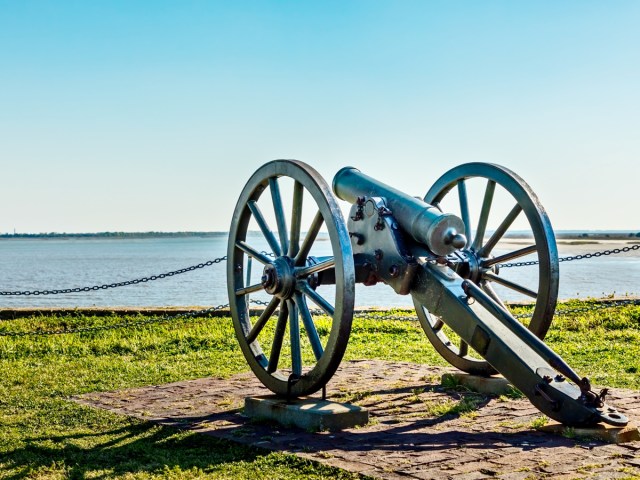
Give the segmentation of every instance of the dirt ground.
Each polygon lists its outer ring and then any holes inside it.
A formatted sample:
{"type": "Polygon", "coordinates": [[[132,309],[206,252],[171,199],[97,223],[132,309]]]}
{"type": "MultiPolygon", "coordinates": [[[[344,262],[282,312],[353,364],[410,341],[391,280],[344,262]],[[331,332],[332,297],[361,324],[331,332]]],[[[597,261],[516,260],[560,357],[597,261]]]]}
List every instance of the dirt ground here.
{"type": "MultiPolygon", "coordinates": [[[[241,413],[245,397],[270,393],[250,374],[241,374],[228,379],[207,378],[115,392],[86,394],[73,400],[78,402],[165,425],[169,425],[268,449],[288,452],[326,464],[384,479],[508,479],[515,480],[545,478],[562,479],[588,478],[592,479],[640,478],[640,442],[609,444],[587,438],[575,437],[570,428],[562,435],[539,432],[534,428],[544,422],[541,415],[527,400],[481,395],[468,391],[443,388],[440,384],[440,375],[453,369],[405,363],[364,360],[344,363],[328,387],[328,399],[338,401],[351,401],[370,409],[370,422],[367,426],[336,432],[312,432],[260,422],[252,422],[241,413]]],[[[614,388],[609,401],[637,424],[640,419],[640,392],[614,388]]]]}

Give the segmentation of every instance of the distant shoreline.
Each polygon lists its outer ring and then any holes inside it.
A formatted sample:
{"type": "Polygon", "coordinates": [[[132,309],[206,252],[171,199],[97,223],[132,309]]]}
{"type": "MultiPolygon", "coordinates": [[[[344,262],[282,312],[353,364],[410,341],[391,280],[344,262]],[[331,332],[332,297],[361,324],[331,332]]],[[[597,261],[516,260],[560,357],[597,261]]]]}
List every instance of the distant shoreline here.
{"type": "Polygon", "coordinates": [[[86,233],[59,233],[55,232],[34,234],[30,233],[0,234],[0,240],[7,239],[74,239],[78,238],[121,239],[169,238],[206,237],[226,237],[228,232],[195,232],[190,231],[174,232],[160,232],[152,231],[150,232],[108,232],[86,233]]]}
{"type": "MultiPolygon", "coordinates": [[[[25,239],[136,239],[161,238],[199,238],[226,237],[229,232],[213,231],[190,231],[168,232],[150,231],[148,232],[105,232],[83,233],[50,232],[46,233],[0,233],[0,240],[25,239]]],[[[640,243],[640,231],[573,231],[566,231],[560,230],[555,232],[556,239],[575,242],[579,244],[597,243],[611,241],[626,241],[630,243],[640,243]]],[[[515,232],[506,234],[504,238],[515,239],[525,239],[531,237],[523,233],[515,232]]]]}

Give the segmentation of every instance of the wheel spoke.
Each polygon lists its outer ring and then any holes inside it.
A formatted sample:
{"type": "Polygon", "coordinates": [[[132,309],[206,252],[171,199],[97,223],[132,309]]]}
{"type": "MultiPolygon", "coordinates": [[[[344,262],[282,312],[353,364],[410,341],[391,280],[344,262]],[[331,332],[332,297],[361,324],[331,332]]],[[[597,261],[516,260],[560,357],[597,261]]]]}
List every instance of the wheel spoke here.
{"type": "Polygon", "coordinates": [[[484,279],[498,283],[506,287],[533,298],[537,298],[537,293],[523,286],[494,274],[487,271],[484,275],[484,279]]]}
{"type": "Polygon", "coordinates": [[[331,317],[333,317],[335,311],[333,306],[325,299],[321,296],[314,290],[305,282],[300,282],[301,288],[303,292],[307,297],[327,314],[331,317]]]}
{"type": "Polygon", "coordinates": [[[246,253],[250,256],[256,259],[263,264],[266,265],[271,263],[271,259],[267,256],[253,248],[244,241],[239,240],[235,242],[235,246],[246,253]]]}
{"type": "Polygon", "coordinates": [[[260,228],[265,238],[269,244],[273,252],[277,256],[281,256],[282,252],[279,244],[276,238],[267,223],[256,201],[252,200],[247,203],[247,204],[260,228]]]}
{"type": "Polygon", "coordinates": [[[264,310],[256,322],[253,326],[250,332],[246,338],[248,345],[254,342],[268,321],[271,317],[280,302],[279,298],[274,296],[270,302],[264,310]]]}
{"type": "Polygon", "coordinates": [[[286,329],[288,314],[288,308],[286,302],[282,302],[280,306],[280,310],[274,334],[267,371],[271,374],[277,370],[284,336],[286,329]]]}
{"type": "Polygon", "coordinates": [[[290,239],[288,255],[289,257],[294,258],[298,253],[300,246],[301,220],[302,215],[304,191],[302,184],[296,181],[294,185],[293,195],[292,214],[290,239]]]}
{"type": "Polygon", "coordinates": [[[464,179],[458,180],[458,191],[461,213],[462,219],[465,226],[465,233],[467,240],[467,246],[471,241],[472,235],[470,215],[469,208],[468,198],[466,186],[464,179]]]}
{"type": "Polygon", "coordinates": [[[489,282],[483,281],[485,282],[481,282],[480,286],[492,299],[506,310],[509,310],[497,294],[489,282]]]}
{"type": "MultiPolygon", "coordinates": [[[[247,261],[247,269],[246,276],[245,285],[250,285],[251,280],[252,266],[252,258],[254,257],[248,256],[247,261]]],[[[249,298],[248,293],[244,301],[248,304],[250,299],[249,298]]]]}
{"type": "Polygon", "coordinates": [[[457,354],[461,357],[463,357],[467,356],[468,352],[468,345],[465,341],[461,340],[459,348],[459,353],[457,354]]]}
{"type": "Polygon", "coordinates": [[[472,245],[472,249],[477,251],[482,245],[491,208],[496,185],[495,181],[488,180],[486,187],[482,206],[475,238],[472,245]]]}
{"type": "Polygon", "coordinates": [[[437,333],[438,332],[443,328],[444,324],[444,322],[439,318],[437,318],[437,319],[433,325],[432,328],[433,331],[437,333]]]}
{"type": "Polygon", "coordinates": [[[295,258],[294,265],[299,266],[304,265],[308,255],[315,240],[324,221],[324,219],[320,211],[318,211],[312,222],[312,223],[295,258]]]}
{"type": "Polygon", "coordinates": [[[280,239],[281,251],[284,255],[289,249],[289,244],[287,234],[288,233],[284,211],[277,177],[270,177],[269,182],[275,216],[280,239]]]}
{"type": "Polygon", "coordinates": [[[237,289],[235,292],[236,296],[241,296],[258,291],[263,290],[264,286],[260,283],[237,289]]]}
{"type": "Polygon", "coordinates": [[[304,297],[301,293],[295,293],[295,301],[297,305],[313,351],[317,361],[319,360],[323,354],[323,348],[316,328],[309,310],[304,297]]]}
{"type": "Polygon", "coordinates": [[[490,267],[497,264],[510,261],[523,256],[533,253],[537,251],[537,245],[532,245],[506,254],[500,256],[482,261],[482,267],[490,267]]]}
{"type": "Polygon", "coordinates": [[[319,272],[335,267],[335,259],[333,257],[329,259],[316,264],[305,267],[299,267],[295,269],[295,274],[296,278],[300,279],[319,272]]]}
{"type": "Polygon", "coordinates": [[[292,373],[299,377],[302,373],[302,361],[300,339],[300,331],[298,311],[296,304],[291,300],[286,300],[289,308],[289,323],[290,339],[292,362],[292,373]]]}
{"type": "Polygon", "coordinates": [[[520,213],[522,211],[522,207],[517,203],[512,209],[507,216],[485,244],[481,248],[479,251],[480,257],[485,257],[489,255],[495,246],[503,236],[509,228],[513,222],[520,213]]]}

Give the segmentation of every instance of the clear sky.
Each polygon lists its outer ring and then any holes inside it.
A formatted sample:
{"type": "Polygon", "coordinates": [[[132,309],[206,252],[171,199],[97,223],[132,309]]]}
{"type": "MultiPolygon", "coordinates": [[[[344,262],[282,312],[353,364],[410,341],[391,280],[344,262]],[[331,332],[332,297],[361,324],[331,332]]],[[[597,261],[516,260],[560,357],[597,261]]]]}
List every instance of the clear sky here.
{"type": "Polygon", "coordinates": [[[329,182],[340,167],[350,164],[414,195],[423,195],[438,176],[457,164],[473,161],[499,162],[520,174],[536,190],[556,229],[640,229],[640,1],[298,1],[61,1],[0,0],[0,232],[65,232],[175,230],[227,230],[238,194],[256,167],[273,158],[298,158],[315,166],[329,182]]]}

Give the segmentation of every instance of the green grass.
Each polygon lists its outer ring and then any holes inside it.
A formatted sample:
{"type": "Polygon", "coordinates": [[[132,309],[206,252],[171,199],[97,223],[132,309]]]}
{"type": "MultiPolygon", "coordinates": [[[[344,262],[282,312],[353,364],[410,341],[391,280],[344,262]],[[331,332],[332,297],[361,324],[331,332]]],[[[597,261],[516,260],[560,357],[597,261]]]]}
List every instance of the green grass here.
{"type": "MultiPolygon", "coordinates": [[[[545,339],[546,343],[566,360],[570,366],[580,374],[588,376],[594,385],[602,386],[640,389],[640,315],[640,306],[626,306],[556,317],[545,339]]],[[[589,304],[588,302],[573,300],[559,305],[559,309],[579,308],[589,304]]]]}
{"type": "MultiPolygon", "coordinates": [[[[0,337],[0,479],[26,478],[50,479],[65,478],[310,478],[360,478],[346,472],[307,461],[291,455],[272,453],[165,427],[160,427],[69,402],[68,397],[88,392],[105,391],[211,376],[226,377],[248,369],[236,343],[230,319],[208,318],[142,327],[80,334],[16,338],[0,337]]],[[[640,307],[619,307],[571,317],[557,317],[548,336],[548,343],[580,373],[589,376],[595,384],[640,389],[640,307]]],[[[391,320],[367,320],[355,318],[346,359],[374,358],[442,365],[446,363],[431,349],[417,322],[391,320]]],[[[31,331],[119,323],[123,317],[36,317],[0,322],[0,329],[31,331]]],[[[575,302],[563,308],[583,305],[575,302]]],[[[447,409],[463,407],[447,404],[447,409]]]]}

